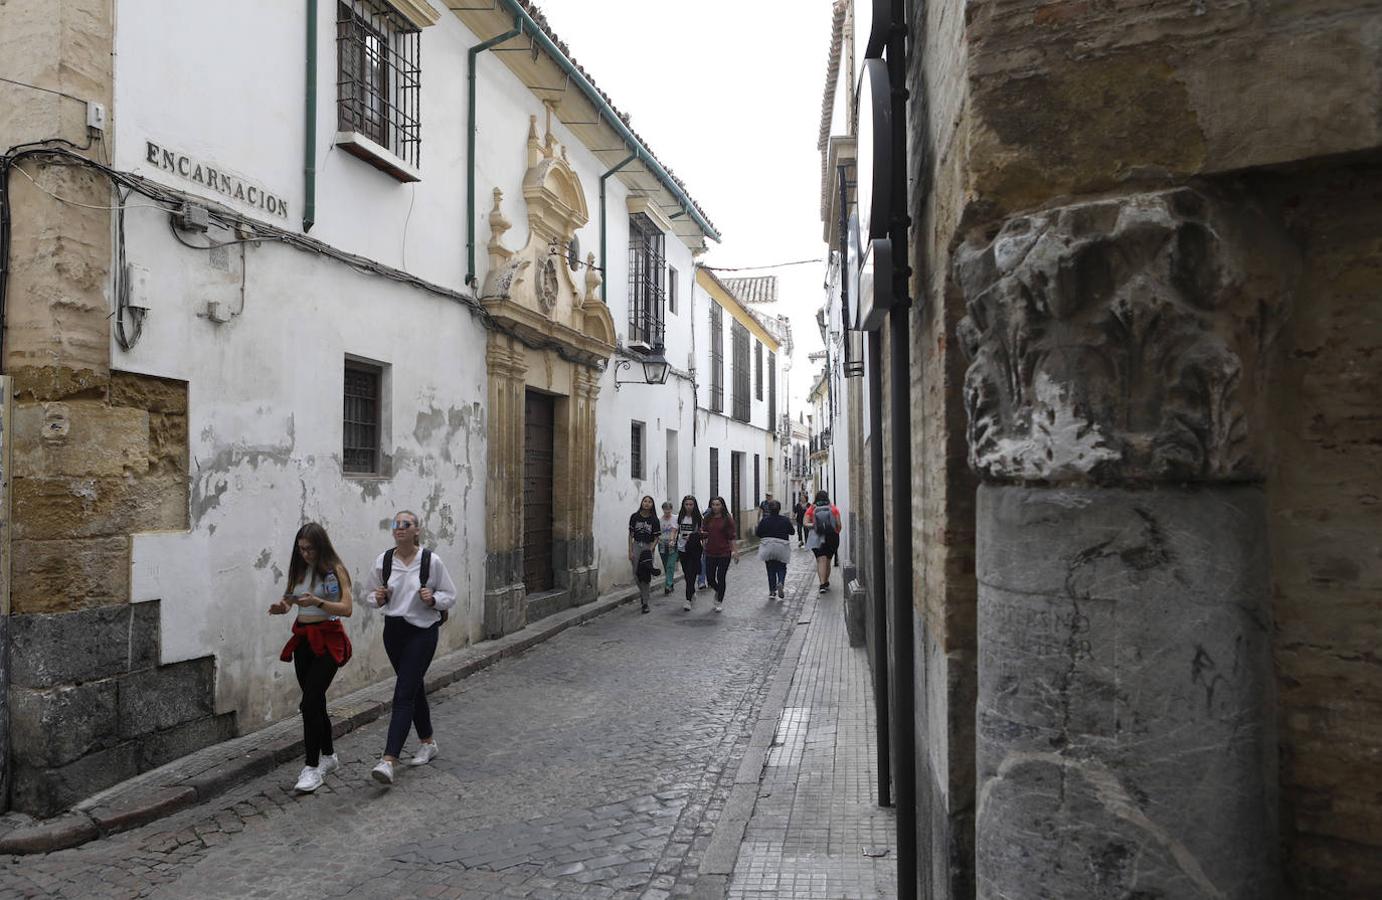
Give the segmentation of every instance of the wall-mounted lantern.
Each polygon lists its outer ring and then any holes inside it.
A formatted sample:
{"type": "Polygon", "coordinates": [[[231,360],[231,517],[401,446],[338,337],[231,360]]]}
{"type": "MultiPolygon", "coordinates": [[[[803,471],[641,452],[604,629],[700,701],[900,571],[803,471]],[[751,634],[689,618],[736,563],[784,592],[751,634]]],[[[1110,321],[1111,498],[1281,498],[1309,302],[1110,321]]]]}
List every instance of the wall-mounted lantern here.
{"type": "Polygon", "coordinates": [[[641,361],[644,378],[644,382],[633,379],[620,380],[618,374],[620,370],[627,370],[633,367],[633,360],[623,359],[616,362],[614,383],[617,391],[622,384],[639,384],[660,385],[665,384],[671,367],[662,353],[662,348],[653,348],[650,352],[642,356],[641,361]]]}

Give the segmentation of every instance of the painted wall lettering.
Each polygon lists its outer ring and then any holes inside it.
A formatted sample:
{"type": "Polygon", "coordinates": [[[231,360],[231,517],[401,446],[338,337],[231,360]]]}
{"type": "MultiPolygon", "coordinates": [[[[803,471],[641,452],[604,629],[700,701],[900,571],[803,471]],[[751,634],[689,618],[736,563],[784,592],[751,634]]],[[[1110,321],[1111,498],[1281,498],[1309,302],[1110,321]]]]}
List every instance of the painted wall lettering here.
{"type": "Polygon", "coordinates": [[[146,141],[146,161],[159,169],[204,186],[240,203],[264,210],[270,214],[285,219],[289,216],[288,202],[257,185],[252,185],[229,173],[215,169],[175,150],[165,148],[152,141],[146,141]]]}

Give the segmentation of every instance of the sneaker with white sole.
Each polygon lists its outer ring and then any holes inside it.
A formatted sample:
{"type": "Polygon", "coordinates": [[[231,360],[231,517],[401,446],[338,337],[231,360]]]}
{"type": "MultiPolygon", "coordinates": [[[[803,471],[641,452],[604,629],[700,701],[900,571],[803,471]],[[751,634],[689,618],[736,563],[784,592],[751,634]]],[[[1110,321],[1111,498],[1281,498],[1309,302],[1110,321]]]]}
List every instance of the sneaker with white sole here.
{"type": "Polygon", "coordinates": [[[428,763],[437,756],[439,752],[438,744],[434,741],[421,743],[416,753],[409,762],[409,766],[420,766],[428,763]]]}
{"type": "Polygon", "coordinates": [[[302,770],[298,780],[293,789],[300,793],[312,793],[323,784],[323,778],[321,773],[317,767],[305,766],[302,770]]]}
{"type": "Polygon", "coordinates": [[[690,612],[693,608],[693,599],[687,599],[683,605],[683,610],[690,612]]]}
{"type": "Polygon", "coordinates": [[[723,601],[717,601],[714,606],[714,612],[721,613],[723,609],[723,601]]]}
{"type": "Polygon", "coordinates": [[[332,772],[338,769],[340,765],[338,757],[336,754],[327,755],[323,754],[320,759],[318,770],[320,774],[323,778],[332,772]]]}
{"type": "Polygon", "coordinates": [[[371,770],[371,775],[374,780],[384,785],[392,785],[394,781],[394,764],[387,760],[382,760],[371,770]]]}

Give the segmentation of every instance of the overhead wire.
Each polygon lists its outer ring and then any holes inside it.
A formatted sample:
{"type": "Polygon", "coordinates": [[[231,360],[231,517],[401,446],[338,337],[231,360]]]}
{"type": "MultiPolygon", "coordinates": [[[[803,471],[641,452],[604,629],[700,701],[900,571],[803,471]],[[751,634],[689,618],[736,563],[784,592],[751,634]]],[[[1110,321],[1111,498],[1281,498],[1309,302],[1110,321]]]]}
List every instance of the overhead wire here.
{"type": "MultiPolygon", "coordinates": [[[[116,296],[129,299],[124,270],[123,214],[126,208],[155,208],[174,215],[187,202],[208,208],[210,220],[229,230],[247,229],[257,236],[201,246],[181,239],[172,220],[174,237],[191,249],[210,250],[235,244],[275,242],[336,260],[362,274],[378,276],[458,302],[489,331],[499,333],[535,350],[550,350],[566,361],[595,368],[603,368],[590,358],[573,353],[557,341],[535,339],[498,321],[477,297],[429,281],[363,256],[344,251],[311,237],[291,232],[244,216],[208,200],[167,187],[136,174],[121,171],[73,151],[89,149],[61,139],[16,145],[0,157],[0,331],[2,335],[10,269],[11,209],[8,171],[25,158],[48,157],[52,164],[91,168],[102,173],[116,186],[117,197],[121,186],[157,202],[153,204],[125,204],[123,196],[118,206],[104,207],[80,203],[44,190],[53,199],[73,205],[117,212],[117,250],[116,296]]],[[[126,334],[120,322],[121,308],[117,305],[117,339],[125,349],[126,334]]],[[[142,331],[142,311],[135,322],[130,347],[142,331]]],[[[126,310],[142,309],[127,303],[126,310]]]]}

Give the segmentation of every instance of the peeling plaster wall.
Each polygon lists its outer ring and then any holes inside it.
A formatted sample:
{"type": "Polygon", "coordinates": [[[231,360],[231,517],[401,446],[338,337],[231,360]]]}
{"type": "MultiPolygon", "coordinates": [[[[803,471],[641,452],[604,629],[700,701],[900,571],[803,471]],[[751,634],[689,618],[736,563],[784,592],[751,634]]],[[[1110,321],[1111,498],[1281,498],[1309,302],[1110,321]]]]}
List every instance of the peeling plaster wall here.
{"type": "MultiPolygon", "coordinates": [[[[299,693],[290,667],[277,661],[290,619],[266,615],[267,605],[284,590],[294,533],[304,520],[322,522],[352,574],[358,603],[375,556],[392,543],[386,524],[395,510],[409,508],[420,515],[426,540],[447,564],[460,593],[451,620],[442,630],[442,653],[480,638],[484,559],[485,413],[484,334],[462,306],[281,247],[251,249],[245,313],[226,325],[215,325],[176,299],[197,295],[196,280],[207,259],[176,246],[163,227],[146,220],[130,230],[131,258],[157,274],[164,305],[132,352],[117,354],[126,368],[175,374],[189,382],[190,531],[136,535],[133,540],[131,597],[135,602],[162,599],[163,662],[216,655],[218,709],[238,711],[243,731],[295,713],[299,693]],[[384,433],[389,477],[341,477],[343,365],[347,354],[384,364],[384,433]]],[[[382,648],[382,615],[359,606],[348,626],[357,653],[332,687],[339,694],[387,676],[391,672],[382,648]]]]}

